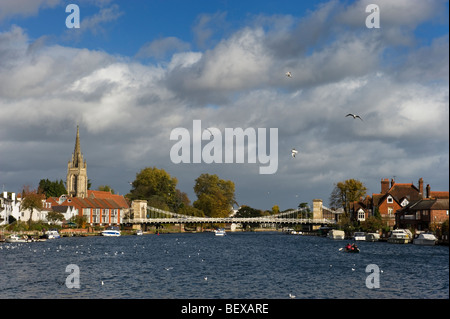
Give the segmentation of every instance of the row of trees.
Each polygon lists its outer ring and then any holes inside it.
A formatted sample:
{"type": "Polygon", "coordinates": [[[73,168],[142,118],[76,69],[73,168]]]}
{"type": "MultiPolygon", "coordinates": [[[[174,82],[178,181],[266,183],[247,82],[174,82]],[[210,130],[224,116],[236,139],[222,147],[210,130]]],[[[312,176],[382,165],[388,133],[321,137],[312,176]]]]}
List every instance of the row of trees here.
{"type": "Polygon", "coordinates": [[[131,200],[147,200],[149,206],[171,211],[185,215],[194,216],[225,217],[229,215],[234,205],[237,204],[235,198],[235,186],[233,182],[221,179],[216,175],[202,174],[195,181],[194,191],[197,196],[197,200],[192,204],[186,193],[180,191],[177,187],[178,180],[174,177],[172,177],[163,169],[159,169],[155,167],[148,167],[143,169],[136,175],[136,179],[131,183],[132,187],[131,192],[125,196],[131,200]]]}

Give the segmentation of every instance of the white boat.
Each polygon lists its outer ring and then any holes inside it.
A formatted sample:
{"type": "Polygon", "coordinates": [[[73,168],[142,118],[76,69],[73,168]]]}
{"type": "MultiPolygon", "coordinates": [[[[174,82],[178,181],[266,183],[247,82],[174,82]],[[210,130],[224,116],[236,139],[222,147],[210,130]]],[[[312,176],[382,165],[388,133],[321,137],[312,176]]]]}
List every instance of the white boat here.
{"type": "Polygon", "coordinates": [[[380,239],[380,235],[377,233],[367,233],[365,237],[365,241],[372,242],[378,241],[380,239]]]}
{"type": "Polygon", "coordinates": [[[8,243],[23,243],[28,242],[27,239],[24,238],[15,234],[13,234],[11,235],[4,240],[8,243]]]}
{"type": "Polygon", "coordinates": [[[59,239],[60,237],[60,235],[58,231],[56,230],[48,230],[50,231],[46,231],[45,236],[48,239],[59,239]]]}
{"type": "Polygon", "coordinates": [[[225,236],[226,234],[225,230],[223,229],[218,229],[216,230],[215,231],[215,236],[225,236]]]}
{"type": "Polygon", "coordinates": [[[391,236],[387,239],[388,243],[405,244],[410,243],[412,239],[412,233],[407,229],[396,229],[391,232],[391,236]]]}
{"type": "Polygon", "coordinates": [[[101,232],[102,237],[103,236],[112,237],[117,237],[121,235],[120,231],[116,230],[105,230],[101,232]]]}
{"type": "Polygon", "coordinates": [[[117,237],[121,235],[120,230],[119,231],[118,227],[110,227],[105,230],[104,229],[101,233],[102,236],[114,237],[117,237]]]}
{"type": "Polygon", "coordinates": [[[334,229],[330,230],[327,237],[333,239],[339,240],[343,240],[345,237],[345,232],[341,230],[337,230],[334,229]]]}
{"type": "Polygon", "coordinates": [[[423,245],[432,246],[436,244],[437,240],[437,239],[433,234],[425,233],[420,233],[418,237],[413,240],[413,244],[419,245],[423,245]]]}
{"type": "Polygon", "coordinates": [[[356,241],[364,241],[366,240],[366,236],[364,232],[355,232],[353,238],[356,241]]]}
{"type": "Polygon", "coordinates": [[[139,229],[139,230],[136,231],[136,235],[140,236],[143,235],[143,231],[139,229]]]}

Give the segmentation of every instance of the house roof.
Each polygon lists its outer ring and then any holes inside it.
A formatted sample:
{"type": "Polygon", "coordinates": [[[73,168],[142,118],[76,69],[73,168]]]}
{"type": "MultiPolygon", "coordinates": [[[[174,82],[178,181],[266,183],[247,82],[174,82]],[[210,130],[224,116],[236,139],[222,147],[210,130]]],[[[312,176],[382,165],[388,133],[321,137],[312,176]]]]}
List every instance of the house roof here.
{"type": "MultiPolygon", "coordinates": [[[[116,204],[121,208],[128,208],[129,206],[127,200],[123,197],[125,196],[113,194],[109,192],[103,191],[88,190],[87,192],[88,198],[93,199],[98,199],[109,200],[109,202],[113,201],[116,204]]],[[[115,205],[112,202],[111,205],[115,205]]]]}
{"type": "Polygon", "coordinates": [[[449,199],[435,199],[425,198],[427,199],[422,199],[411,203],[406,206],[400,210],[398,211],[404,213],[413,212],[421,210],[449,210],[449,199]]]}
{"type": "Polygon", "coordinates": [[[410,202],[415,201],[422,199],[422,195],[420,193],[418,188],[411,183],[395,183],[391,187],[386,194],[373,194],[372,196],[374,205],[377,206],[386,198],[390,195],[394,198],[393,199],[399,203],[405,198],[410,202]]]}
{"type": "Polygon", "coordinates": [[[447,191],[430,191],[430,196],[431,198],[442,199],[449,199],[449,192],[447,191]]]}

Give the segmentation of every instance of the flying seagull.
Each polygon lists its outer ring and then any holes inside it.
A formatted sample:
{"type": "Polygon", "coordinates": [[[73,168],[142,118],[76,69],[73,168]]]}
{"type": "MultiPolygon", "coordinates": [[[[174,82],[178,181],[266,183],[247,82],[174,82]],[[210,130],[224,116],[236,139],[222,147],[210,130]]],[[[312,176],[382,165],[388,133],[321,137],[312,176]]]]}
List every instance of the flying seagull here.
{"type": "Polygon", "coordinates": [[[362,121],[363,121],[361,117],[359,115],[355,115],[355,114],[350,113],[348,114],[344,117],[352,116],[354,120],[355,119],[358,118],[362,121]]]}
{"type": "Polygon", "coordinates": [[[294,159],[295,157],[298,152],[294,147],[291,151],[291,154],[294,159]]]}
{"type": "Polygon", "coordinates": [[[288,71],[287,73],[286,71],[286,76],[290,78],[292,77],[292,75],[290,71],[288,71]]]}

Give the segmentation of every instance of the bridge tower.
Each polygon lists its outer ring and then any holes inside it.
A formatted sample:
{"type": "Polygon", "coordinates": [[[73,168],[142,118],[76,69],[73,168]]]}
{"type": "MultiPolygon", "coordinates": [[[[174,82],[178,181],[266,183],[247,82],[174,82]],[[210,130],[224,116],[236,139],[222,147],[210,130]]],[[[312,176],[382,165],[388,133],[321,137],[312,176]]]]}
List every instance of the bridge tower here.
{"type": "Polygon", "coordinates": [[[323,217],[323,201],[320,199],[313,199],[313,219],[322,219],[323,217]]]}

